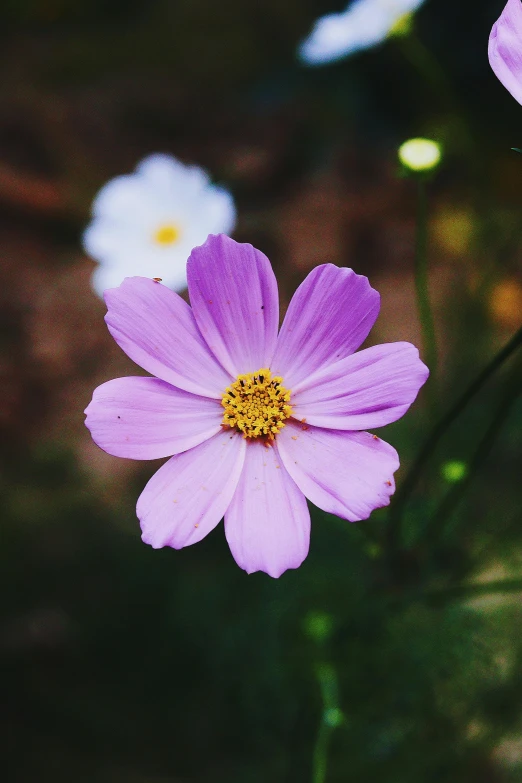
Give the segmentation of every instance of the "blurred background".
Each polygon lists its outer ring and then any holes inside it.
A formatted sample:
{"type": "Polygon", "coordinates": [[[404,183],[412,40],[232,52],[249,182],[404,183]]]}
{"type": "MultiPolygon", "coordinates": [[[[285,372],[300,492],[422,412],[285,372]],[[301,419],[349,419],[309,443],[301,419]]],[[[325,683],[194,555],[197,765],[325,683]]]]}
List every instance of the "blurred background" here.
{"type": "MultiPolygon", "coordinates": [[[[261,573],[248,576],[234,564],[220,527],[194,548],[154,551],[142,543],[134,504],[157,465],[112,458],[93,445],[82,417],[95,385],[137,370],[112,341],[104,325],[105,307],[89,286],[95,263],[82,253],[81,240],[93,197],[108,178],[131,171],[142,157],[158,150],[204,167],[233,193],[239,211],[235,239],[250,242],[269,255],[279,279],[283,308],[308,270],[325,261],[352,267],[382,293],[382,311],[368,344],[402,339],[421,344],[413,284],[416,188],[398,169],[397,148],[407,137],[425,135],[443,143],[444,161],[429,185],[429,264],[440,356],[438,406],[444,412],[520,326],[522,307],[522,158],[509,148],[522,145],[522,109],[489,71],[486,40],[504,0],[427,0],[416,15],[414,32],[335,64],[311,69],[297,62],[296,48],[319,15],[344,9],[347,0],[170,0],[3,0],[0,9],[0,337],[1,404],[0,733],[2,779],[10,782],[95,783],[371,783],[488,783],[522,781],[522,584],[521,401],[507,395],[517,368],[509,361],[486,385],[442,440],[404,508],[401,537],[390,536],[390,514],[383,509],[356,526],[314,510],[310,555],[302,566],[276,581],[261,573]]],[[[378,432],[401,454],[400,485],[434,422],[424,393],[403,420],[378,432]]]]}

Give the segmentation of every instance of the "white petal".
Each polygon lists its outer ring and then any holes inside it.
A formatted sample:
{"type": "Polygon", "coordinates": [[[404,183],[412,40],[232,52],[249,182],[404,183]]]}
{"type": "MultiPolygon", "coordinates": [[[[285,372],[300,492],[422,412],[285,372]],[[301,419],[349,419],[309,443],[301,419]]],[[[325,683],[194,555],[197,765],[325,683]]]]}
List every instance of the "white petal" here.
{"type": "Polygon", "coordinates": [[[416,9],[422,4],[423,0],[356,0],[342,13],[326,15],[317,20],[314,27],[299,49],[299,56],[307,64],[318,64],[330,62],[375,45],[383,41],[401,16],[416,9]]]}
{"type": "Polygon", "coordinates": [[[176,198],[180,195],[184,198],[191,198],[205,189],[211,183],[208,174],[198,166],[184,164],[172,156],[164,154],[154,154],[147,157],[137,166],[136,173],[156,192],[161,193],[164,198],[176,198]]]}
{"type": "Polygon", "coordinates": [[[230,232],[235,225],[236,211],[232,195],[223,188],[212,185],[206,172],[197,166],[188,166],[169,155],[155,154],[144,159],[138,166],[135,173],[118,177],[105,184],[93,202],[93,219],[83,235],[83,242],[86,252],[105,267],[94,272],[93,287],[98,294],[107,288],[116,286],[127,276],[161,277],[165,285],[179,291],[186,289],[186,262],[193,248],[204,243],[209,234],[230,232]],[[174,225],[180,234],[178,240],[170,245],[161,245],[154,238],[159,228],[174,225]]]}

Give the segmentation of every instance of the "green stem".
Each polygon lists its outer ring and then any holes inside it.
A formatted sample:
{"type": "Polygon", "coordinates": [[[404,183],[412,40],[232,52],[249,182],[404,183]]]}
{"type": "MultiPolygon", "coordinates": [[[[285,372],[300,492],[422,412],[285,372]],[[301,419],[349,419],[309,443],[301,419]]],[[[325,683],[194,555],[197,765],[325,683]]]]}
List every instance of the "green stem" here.
{"type": "Polygon", "coordinates": [[[421,325],[423,343],[425,352],[426,362],[430,370],[431,401],[433,405],[436,395],[435,383],[437,364],[437,349],[434,322],[430,303],[428,285],[427,236],[427,202],[426,181],[423,177],[418,177],[418,196],[415,256],[415,284],[419,317],[421,325]]]}
{"type": "Polygon", "coordinates": [[[520,364],[507,384],[494,416],[479,443],[470,464],[467,477],[453,487],[442,501],[429,523],[429,529],[434,532],[441,530],[460,502],[474,477],[493,446],[502,426],[508,417],[514,404],[522,393],[522,364],[520,364]]]}
{"type": "Polygon", "coordinates": [[[332,730],[332,727],[327,724],[323,718],[320,725],[314,750],[313,761],[312,783],[325,783],[326,779],[327,770],[328,752],[332,730]]]}
{"type": "Polygon", "coordinates": [[[439,442],[453,423],[490,378],[502,365],[522,344],[522,326],[502,350],[496,354],[490,362],[467,388],[450,409],[433,428],[397,493],[390,511],[390,516],[388,530],[389,543],[394,546],[400,538],[400,528],[403,510],[417,484],[425,465],[432,455],[439,442]]]}
{"type": "Polygon", "coordinates": [[[325,783],[326,779],[328,762],[328,753],[333,730],[342,723],[343,717],[338,704],[338,688],[337,673],[332,665],[324,662],[316,666],[316,674],[321,692],[323,709],[313,756],[312,783],[325,783]]]}
{"type": "Polygon", "coordinates": [[[395,39],[402,54],[418,72],[422,80],[429,84],[441,103],[450,113],[450,118],[453,124],[452,135],[457,137],[459,145],[467,155],[473,168],[477,167],[476,141],[469,129],[469,123],[462,113],[462,102],[456,96],[444,69],[433,54],[416,35],[415,31],[411,30],[407,35],[395,37],[395,39]]]}

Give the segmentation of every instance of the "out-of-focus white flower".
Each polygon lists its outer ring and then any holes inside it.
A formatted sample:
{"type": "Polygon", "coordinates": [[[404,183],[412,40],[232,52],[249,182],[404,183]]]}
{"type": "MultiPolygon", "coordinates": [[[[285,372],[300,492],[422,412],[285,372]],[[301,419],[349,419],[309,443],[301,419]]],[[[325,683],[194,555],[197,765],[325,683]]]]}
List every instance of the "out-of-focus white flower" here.
{"type": "Polygon", "coordinates": [[[186,262],[193,248],[204,243],[209,234],[230,233],[235,226],[236,212],[232,195],[223,188],[212,185],[206,172],[197,166],[186,166],[170,155],[154,154],[144,159],[132,174],[116,177],[103,186],[95,198],[92,207],[93,218],[82,237],[85,251],[100,264],[93,273],[92,284],[95,291],[101,296],[106,289],[118,286],[125,277],[136,275],[161,278],[164,284],[175,290],[183,290],[186,286],[186,262]]]}
{"type": "Polygon", "coordinates": [[[344,12],[323,16],[317,20],[310,34],[299,47],[299,57],[306,65],[318,65],[337,60],[356,52],[379,44],[398,26],[403,18],[416,10],[425,0],[354,0],[344,12]]]}

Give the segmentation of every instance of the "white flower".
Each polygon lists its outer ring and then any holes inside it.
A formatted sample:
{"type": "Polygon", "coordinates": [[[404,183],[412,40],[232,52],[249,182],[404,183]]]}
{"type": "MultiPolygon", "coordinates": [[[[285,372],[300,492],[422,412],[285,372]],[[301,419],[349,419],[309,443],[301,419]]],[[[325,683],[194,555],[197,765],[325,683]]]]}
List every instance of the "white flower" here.
{"type": "Polygon", "coordinates": [[[308,65],[322,64],[340,59],[350,54],[379,44],[386,38],[401,19],[417,9],[425,0],[354,0],[344,12],[323,16],[317,20],[309,36],[304,40],[299,49],[299,58],[308,65]]]}
{"type": "Polygon", "coordinates": [[[126,276],[160,277],[165,285],[179,291],[186,287],[186,262],[193,248],[204,243],[209,234],[230,233],[235,226],[236,212],[232,195],[223,188],[212,185],[206,172],[196,166],[186,166],[170,155],[155,154],[144,159],[132,174],[116,177],[101,188],[94,200],[92,208],[93,219],[84,233],[83,242],[86,252],[99,263],[93,275],[92,284],[95,291],[101,296],[106,289],[118,286],[126,276]]]}

